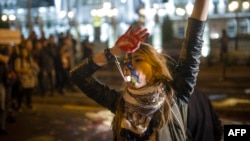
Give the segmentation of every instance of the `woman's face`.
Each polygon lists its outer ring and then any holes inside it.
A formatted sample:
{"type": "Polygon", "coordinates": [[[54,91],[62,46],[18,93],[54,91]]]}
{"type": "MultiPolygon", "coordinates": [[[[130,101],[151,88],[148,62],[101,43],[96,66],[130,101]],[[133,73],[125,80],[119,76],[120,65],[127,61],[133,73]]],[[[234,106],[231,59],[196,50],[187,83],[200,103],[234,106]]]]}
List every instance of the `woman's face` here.
{"type": "Polygon", "coordinates": [[[145,86],[149,83],[152,78],[153,74],[153,70],[152,65],[148,62],[149,58],[148,58],[143,54],[136,52],[126,56],[124,60],[123,71],[125,77],[128,78],[130,77],[132,79],[126,83],[128,83],[128,87],[133,88],[141,88],[145,86]]]}

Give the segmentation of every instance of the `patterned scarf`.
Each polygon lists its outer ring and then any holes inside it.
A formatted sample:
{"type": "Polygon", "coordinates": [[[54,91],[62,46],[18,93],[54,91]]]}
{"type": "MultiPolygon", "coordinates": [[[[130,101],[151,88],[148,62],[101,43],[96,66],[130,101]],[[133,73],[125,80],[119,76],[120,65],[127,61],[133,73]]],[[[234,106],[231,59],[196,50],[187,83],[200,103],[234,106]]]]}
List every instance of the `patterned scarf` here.
{"type": "Polygon", "coordinates": [[[166,98],[164,89],[163,84],[159,84],[161,85],[156,85],[143,88],[139,89],[133,89],[127,88],[127,89],[123,95],[125,112],[124,113],[124,117],[121,122],[121,127],[128,130],[140,135],[144,133],[147,129],[152,118],[154,113],[161,107],[164,102],[165,98],[166,98]]]}

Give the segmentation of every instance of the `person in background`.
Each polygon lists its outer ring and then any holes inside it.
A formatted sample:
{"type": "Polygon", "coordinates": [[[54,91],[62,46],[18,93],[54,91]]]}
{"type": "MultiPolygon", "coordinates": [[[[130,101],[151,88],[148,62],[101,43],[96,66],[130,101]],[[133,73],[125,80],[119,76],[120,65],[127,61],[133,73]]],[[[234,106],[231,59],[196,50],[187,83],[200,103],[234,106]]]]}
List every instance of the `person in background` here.
{"type": "Polygon", "coordinates": [[[48,40],[48,44],[42,48],[41,52],[40,65],[41,80],[42,92],[42,96],[44,96],[47,94],[51,96],[53,96],[55,91],[56,79],[55,61],[57,56],[57,46],[55,42],[55,39],[53,35],[51,35],[48,40]]]}
{"type": "Polygon", "coordinates": [[[105,107],[115,114],[112,124],[113,137],[115,141],[173,141],[181,141],[188,140],[189,136],[186,134],[187,128],[188,102],[194,90],[199,70],[201,51],[203,42],[202,37],[206,22],[208,10],[209,0],[195,0],[194,7],[191,16],[188,20],[187,30],[180,54],[178,63],[172,74],[167,66],[166,55],[158,53],[154,47],[148,43],[142,42],[149,36],[148,31],[140,26],[134,30],[132,26],[117,40],[113,47],[105,49],[104,52],[97,53],[81,62],[71,69],[70,73],[73,82],[88,96],[104,107],[105,107]],[[92,76],[97,71],[106,65],[113,62],[119,63],[117,58],[123,58],[123,68],[118,67],[124,79],[124,87],[120,90],[115,90],[110,88],[92,76]]]}
{"type": "MultiPolygon", "coordinates": [[[[36,42],[33,49],[32,54],[33,59],[36,63],[37,65],[38,63],[39,68],[42,68],[41,60],[42,54],[43,44],[41,40],[40,40],[36,41],[36,42]]],[[[37,76],[37,85],[35,89],[35,93],[39,94],[41,96],[45,96],[43,95],[45,90],[43,88],[42,81],[43,77],[41,72],[40,70],[37,76]]]]}
{"type": "Polygon", "coordinates": [[[7,46],[3,45],[1,45],[0,48],[0,135],[7,135],[6,126],[6,120],[7,110],[8,110],[6,106],[7,101],[6,79],[6,66],[9,60],[9,51],[7,46]]]}
{"type": "Polygon", "coordinates": [[[222,33],[220,40],[220,61],[222,64],[222,73],[221,80],[227,79],[226,78],[226,71],[227,61],[228,55],[227,57],[228,53],[228,43],[229,39],[228,37],[225,28],[224,30],[223,28],[222,33]]]}
{"type": "Polygon", "coordinates": [[[60,46],[59,47],[60,65],[61,65],[60,68],[59,72],[60,77],[59,84],[59,89],[58,87],[60,93],[63,94],[67,91],[74,91],[74,87],[69,76],[69,71],[72,67],[74,63],[74,56],[72,44],[72,41],[70,37],[65,37],[62,45],[60,46]]]}
{"type": "MultiPolygon", "coordinates": [[[[20,57],[17,57],[15,60],[14,64],[14,68],[18,76],[19,86],[19,93],[17,99],[17,104],[18,102],[17,109],[19,111],[21,111],[21,107],[23,102],[23,97],[25,97],[26,106],[28,109],[32,109],[32,97],[33,91],[35,88],[37,84],[37,75],[39,71],[39,67],[38,66],[35,62],[30,54],[29,49],[25,47],[22,47],[20,51],[20,57]]],[[[27,41],[26,43],[28,43],[27,41]]]]}
{"type": "Polygon", "coordinates": [[[89,37],[87,36],[85,40],[84,38],[84,41],[82,43],[83,54],[83,58],[82,59],[88,58],[88,57],[93,55],[93,45],[91,45],[89,41],[89,37]]]}

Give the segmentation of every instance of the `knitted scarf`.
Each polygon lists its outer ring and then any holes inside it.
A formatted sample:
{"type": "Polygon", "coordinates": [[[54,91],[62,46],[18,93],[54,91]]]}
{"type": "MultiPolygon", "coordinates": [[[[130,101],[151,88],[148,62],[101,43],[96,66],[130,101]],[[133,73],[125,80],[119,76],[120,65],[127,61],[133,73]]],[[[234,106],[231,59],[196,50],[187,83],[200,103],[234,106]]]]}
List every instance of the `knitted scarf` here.
{"type": "Polygon", "coordinates": [[[121,127],[128,130],[140,135],[144,133],[147,129],[152,118],[154,113],[161,107],[164,102],[165,98],[166,98],[163,84],[159,84],[161,85],[155,85],[139,89],[133,89],[127,88],[124,94],[123,95],[124,103],[124,107],[125,113],[124,111],[124,116],[121,122],[121,127]]]}

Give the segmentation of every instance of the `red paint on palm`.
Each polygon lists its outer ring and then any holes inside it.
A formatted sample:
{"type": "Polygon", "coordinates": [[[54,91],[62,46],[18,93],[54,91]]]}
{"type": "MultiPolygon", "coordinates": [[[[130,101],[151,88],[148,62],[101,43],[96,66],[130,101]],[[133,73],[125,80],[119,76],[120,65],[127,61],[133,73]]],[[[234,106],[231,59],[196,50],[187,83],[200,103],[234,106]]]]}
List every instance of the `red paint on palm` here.
{"type": "Polygon", "coordinates": [[[138,39],[135,35],[124,35],[122,36],[118,39],[118,43],[120,43],[120,46],[119,46],[121,50],[127,53],[131,53],[135,51],[139,48],[141,41],[142,40],[138,39]]]}
{"type": "Polygon", "coordinates": [[[116,45],[118,45],[121,50],[127,53],[132,53],[136,51],[140,46],[140,43],[146,39],[149,35],[148,31],[146,30],[148,29],[144,29],[141,27],[139,27],[133,31],[132,30],[132,26],[130,26],[128,30],[127,30],[125,34],[124,34],[117,40],[116,45]]]}

